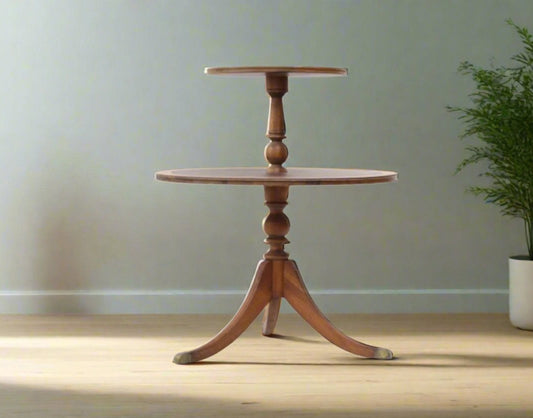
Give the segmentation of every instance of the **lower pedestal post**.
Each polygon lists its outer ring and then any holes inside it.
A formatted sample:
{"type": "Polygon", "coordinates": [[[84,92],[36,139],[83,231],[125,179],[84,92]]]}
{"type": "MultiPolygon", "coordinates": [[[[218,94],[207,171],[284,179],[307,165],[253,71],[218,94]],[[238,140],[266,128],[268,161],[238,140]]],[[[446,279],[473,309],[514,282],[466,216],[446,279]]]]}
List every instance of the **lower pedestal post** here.
{"type": "Polygon", "coordinates": [[[300,274],[295,261],[288,259],[288,255],[284,250],[284,245],[289,242],[285,237],[290,227],[290,221],[282,211],[287,204],[288,187],[280,186],[265,186],[265,203],[271,211],[263,220],[263,228],[268,237],[264,240],[270,248],[258,264],[250,287],[238,311],[230,321],[215,337],[205,344],[193,350],[176,354],[173,361],[178,364],[187,364],[200,361],[217,353],[226,347],[243,333],[264,308],[262,335],[272,335],[278,318],[281,298],[285,298],[294,309],[319,333],[330,342],[351,353],[364,357],[376,359],[389,360],[393,358],[393,354],[390,350],[365,344],[348,337],[333,325],[319,309],[311,297],[300,274]]]}

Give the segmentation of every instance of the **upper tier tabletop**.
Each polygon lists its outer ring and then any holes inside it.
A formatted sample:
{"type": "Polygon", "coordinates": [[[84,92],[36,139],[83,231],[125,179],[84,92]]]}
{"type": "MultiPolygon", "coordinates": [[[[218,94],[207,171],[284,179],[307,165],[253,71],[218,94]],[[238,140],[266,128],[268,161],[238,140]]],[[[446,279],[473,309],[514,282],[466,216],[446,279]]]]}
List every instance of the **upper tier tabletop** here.
{"type": "Polygon", "coordinates": [[[157,180],[184,183],[225,184],[258,185],[282,186],[299,185],[320,185],[380,183],[397,181],[397,172],[360,169],[316,168],[289,167],[285,173],[269,173],[265,167],[235,167],[231,168],[197,168],[169,170],[156,172],[157,180]]]}
{"type": "Polygon", "coordinates": [[[204,72],[209,75],[251,76],[264,76],[268,74],[274,74],[295,77],[323,77],[346,76],[348,72],[346,68],[318,67],[301,67],[279,66],[249,66],[247,67],[209,67],[205,68],[204,72]]]}

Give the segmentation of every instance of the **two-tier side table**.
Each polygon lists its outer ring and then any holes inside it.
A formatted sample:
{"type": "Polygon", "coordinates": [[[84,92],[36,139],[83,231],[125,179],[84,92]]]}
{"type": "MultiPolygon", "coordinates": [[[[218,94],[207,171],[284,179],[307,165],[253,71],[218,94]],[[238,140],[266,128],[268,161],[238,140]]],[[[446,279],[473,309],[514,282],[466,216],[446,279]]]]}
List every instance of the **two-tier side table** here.
{"type": "Polygon", "coordinates": [[[269,211],[262,224],[269,249],[258,264],[249,289],[238,311],[225,327],[207,343],[193,350],[175,354],[174,362],[180,364],[194,363],[214,355],[232,343],[253,321],[264,308],[262,335],[269,336],[273,334],[279,313],[281,298],[285,298],[289,303],[315,330],[332,343],[351,353],[369,358],[387,360],[394,357],[390,350],[365,344],[346,336],[329,321],[313,301],[306,287],[296,264],[283,248],[289,242],[286,237],[290,227],[289,219],[283,212],[286,205],[290,186],[301,185],[325,185],[358,184],[392,182],[397,179],[397,172],[360,169],[315,168],[287,168],[283,166],[288,156],[287,146],[282,142],[286,132],[282,100],[283,95],[288,91],[288,77],[326,77],[347,75],[347,70],[342,68],[308,67],[213,67],[204,69],[206,74],[236,76],[258,76],[266,78],[266,89],[270,102],[266,137],[270,139],[264,150],[264,155],[268,163],[268,167],[205,168],[189,169],[176,169],[156,172],[157,180],[182,183],[260,185],[264,187],[265,203],[269,211]]]}

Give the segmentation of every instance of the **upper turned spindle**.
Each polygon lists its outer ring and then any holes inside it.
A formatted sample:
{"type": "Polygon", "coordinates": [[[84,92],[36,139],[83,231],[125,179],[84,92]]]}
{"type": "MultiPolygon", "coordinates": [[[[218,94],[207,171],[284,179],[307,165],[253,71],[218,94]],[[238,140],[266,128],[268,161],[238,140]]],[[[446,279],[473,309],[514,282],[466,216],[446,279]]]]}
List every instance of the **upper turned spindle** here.
{"type": "Polygon", "coordinates": [[[284,94],[288,91],[288,76],[285,74],[266,74],[266,90],[270,98],[268,124],[266,135],[270,140],[270,143],[266,145],[264,152],[265,160],[269,163],[268,172],[275,173],[285,172],[286,170],[282,165],[286,160],[288,156],[288,147],[282,142],[285,137],[286,127],[284,117],[282,98],[284,94]]]}

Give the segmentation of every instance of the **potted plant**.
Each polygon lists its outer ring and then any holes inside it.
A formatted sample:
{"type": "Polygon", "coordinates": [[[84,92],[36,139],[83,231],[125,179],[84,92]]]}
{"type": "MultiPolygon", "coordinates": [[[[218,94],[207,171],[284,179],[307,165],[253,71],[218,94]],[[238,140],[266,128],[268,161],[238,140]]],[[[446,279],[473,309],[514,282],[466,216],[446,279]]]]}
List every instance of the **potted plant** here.
{"type": "Polygon", "coordinates": [[[457,172],[472,164],[481,163],[482,171],[479,175],[485,178],[487,183],[467,189],[474,194],[483,196],[485,201],[498,205],[503,215],[521,219],[524,223],[528,254],[509,257],[509,269],[510,319],[512,324],[519,328],[533,330],[533,37],[525,27],[520,27],[510,19],[506,22],[515,29],[521,40],[523,48],[521,52],[511,57],[509,66],[482,68],[467,61],[460,64],[459,71],[473,79],[476,87],[469,97],[471,101],[471,107],[448,106],[448,110],[456,113],[465,126],[460,138],[474,140],[473,144],[467,147],[468,155],[457,167],[457,172]]]}

